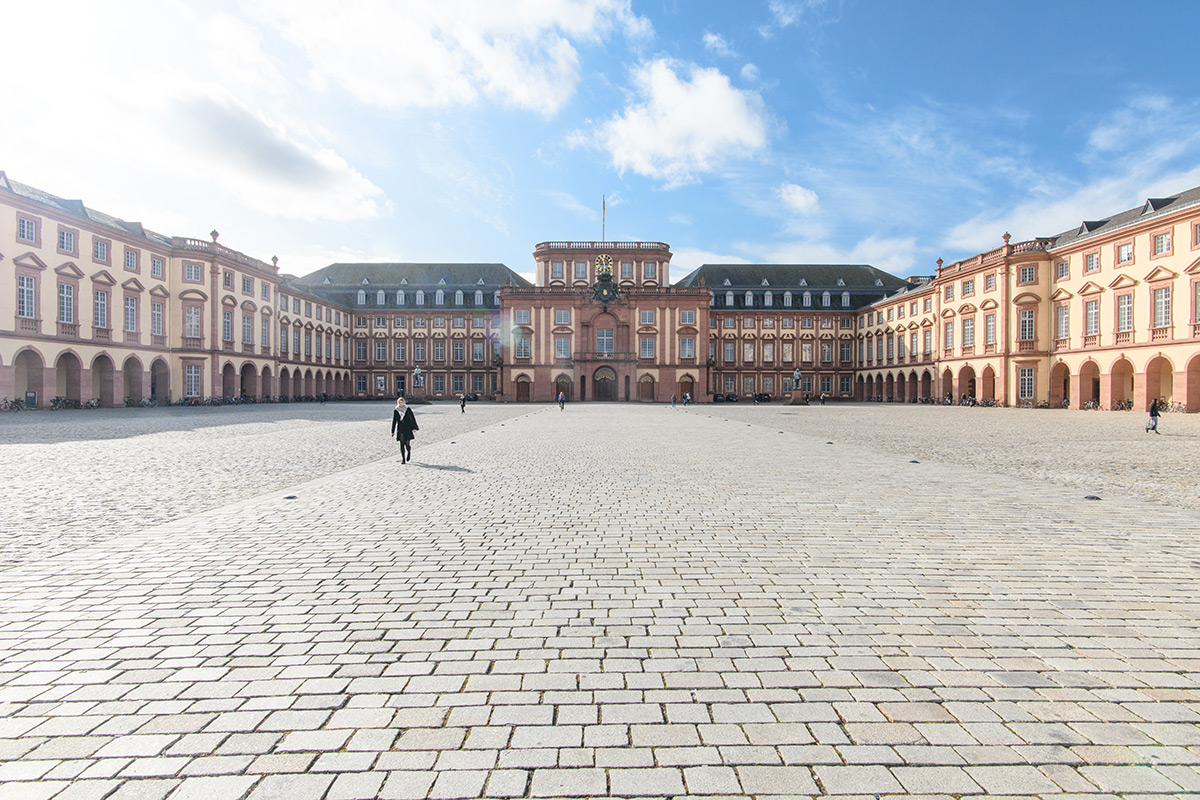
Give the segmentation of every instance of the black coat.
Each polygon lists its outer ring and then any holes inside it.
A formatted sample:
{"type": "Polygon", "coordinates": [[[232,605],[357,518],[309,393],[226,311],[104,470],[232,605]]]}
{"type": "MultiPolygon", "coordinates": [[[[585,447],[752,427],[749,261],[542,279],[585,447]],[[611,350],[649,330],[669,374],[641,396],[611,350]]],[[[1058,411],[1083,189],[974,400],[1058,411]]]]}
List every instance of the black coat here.
{"type": "Polygon", "coordinates": [[[399,409],[394,409],[391,429],[397,441],[410,441],[415,438],[414,433],[419,428],[411,408],[406,407],[402,417],[399,409]]]}

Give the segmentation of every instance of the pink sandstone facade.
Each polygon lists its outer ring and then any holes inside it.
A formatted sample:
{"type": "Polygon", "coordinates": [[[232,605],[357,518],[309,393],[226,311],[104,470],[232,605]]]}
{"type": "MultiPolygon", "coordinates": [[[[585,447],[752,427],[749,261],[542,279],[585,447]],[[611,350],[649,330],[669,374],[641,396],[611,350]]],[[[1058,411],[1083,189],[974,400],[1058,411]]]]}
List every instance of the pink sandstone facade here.
{"type": "Polygon", "coordinates": [[[466,393],[503,401],[551,401],[561,392],[572,400],[663,401],[689,393],[697,401],[758,395],[909,402],[947,396],[1006,405],[1144,408],[1154,398],[1200,411],[1200,188],[1158,199],[1054,236],[1013,243],[1007,233],[998,249],[938,267],[935,275],[902,280],[867,265],[706,264],[672,284],[670,247],[662,242],[545,242],[535,246],[533,283],[501,264],[336,264],[302,278],[280,274],[275,258],[266,263],[220,244],[216,230],[207,239],[167,236],[17,182],[0,172],[0,397],[92,399],[108,407],[152,397],[161,402],[205,398],[393,397],[398,392],[446,399],[466,393]]]}

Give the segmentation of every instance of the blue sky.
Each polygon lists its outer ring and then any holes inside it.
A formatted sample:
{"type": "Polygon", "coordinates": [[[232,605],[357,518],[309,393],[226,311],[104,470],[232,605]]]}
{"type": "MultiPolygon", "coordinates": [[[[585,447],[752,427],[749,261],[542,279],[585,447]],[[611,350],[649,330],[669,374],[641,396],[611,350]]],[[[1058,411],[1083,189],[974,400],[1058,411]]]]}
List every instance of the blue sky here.
{"type": "Polygon", "coordinates": [[[300,275],[335,261],[498,261],[528,275],[538,241],[601,237],[601,196],[607,196],[607,238],[664,241],[672,246],[674,279],[706,261],[870,263],[903,276],[932,273],[937,257],[952,261],[998,246],[1006,229],[1018,240],[1049,234],[1200,184],[1200,90],[1194,58],[1200,3],[709,0],[360,0],[335,4],[310,0],[47,2],[6,10],[7,39],[0,66],[14,77],[0,134],[0,166],[12,178],[178,236],[220,231],[222,242],[300,275]]]}

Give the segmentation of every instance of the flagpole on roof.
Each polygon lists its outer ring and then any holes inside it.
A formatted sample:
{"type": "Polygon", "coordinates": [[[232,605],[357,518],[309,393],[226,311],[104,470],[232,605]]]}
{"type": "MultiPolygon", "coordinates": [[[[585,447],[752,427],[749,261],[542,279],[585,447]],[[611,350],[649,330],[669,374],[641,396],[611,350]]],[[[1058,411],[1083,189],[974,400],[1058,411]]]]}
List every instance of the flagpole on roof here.
{"type": "Polygon", "coordinates": [[[605,239],[606,209],[606,196],[602,194],[602,235],[601,239],[602,243],[605,239]]]}

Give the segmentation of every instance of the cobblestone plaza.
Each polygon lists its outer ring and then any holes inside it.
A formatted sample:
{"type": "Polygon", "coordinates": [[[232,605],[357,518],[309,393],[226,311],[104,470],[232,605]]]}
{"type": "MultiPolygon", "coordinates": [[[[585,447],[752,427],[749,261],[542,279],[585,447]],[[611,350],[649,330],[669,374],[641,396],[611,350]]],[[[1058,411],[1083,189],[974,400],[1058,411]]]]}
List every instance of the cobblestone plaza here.
{"type": "Polygon", "coordinates": [[[403,467],[387,430],[390,404],[349,403],[23,414],[0,417],[0,536],[0,798],[329,799],[374,798],[777,796],[1172,796],[1200,792],[1200,499],[1200,417],[1168,413],[1161,437],[1143,432],[1143,414],[861,404],[820,406],[511,405],[421,406],[414,462],[403,467]]]}

